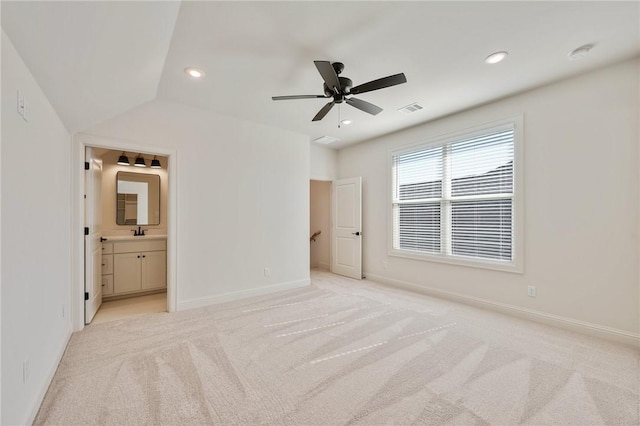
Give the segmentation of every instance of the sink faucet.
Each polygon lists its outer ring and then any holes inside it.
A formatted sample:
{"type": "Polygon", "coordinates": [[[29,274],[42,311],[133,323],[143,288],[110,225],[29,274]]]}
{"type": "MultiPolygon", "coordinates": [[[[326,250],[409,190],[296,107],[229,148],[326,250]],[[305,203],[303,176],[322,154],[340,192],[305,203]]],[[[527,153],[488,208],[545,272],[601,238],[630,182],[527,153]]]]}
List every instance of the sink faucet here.
{"type": "Polygon", "coordinates": [[[131,231],[134,231],[134,236],[145,236],[145,231],[147,230],[141,229],[141,226],[138,226],[138,230],[134,229],[131,231]]]}

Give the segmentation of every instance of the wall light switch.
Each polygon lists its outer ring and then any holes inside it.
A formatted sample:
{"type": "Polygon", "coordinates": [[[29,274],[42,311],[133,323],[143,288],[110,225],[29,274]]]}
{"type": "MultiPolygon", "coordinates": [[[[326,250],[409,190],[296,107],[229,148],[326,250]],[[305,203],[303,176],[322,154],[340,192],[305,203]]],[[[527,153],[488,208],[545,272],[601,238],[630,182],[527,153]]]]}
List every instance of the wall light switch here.
{"type": "Polygon", "coordinates": [[[26,121],[28,121],[27,114],[27,104],[25,96],[19,91],[18,90],[17,97],[17,110],[19,115],[26,121]]]}

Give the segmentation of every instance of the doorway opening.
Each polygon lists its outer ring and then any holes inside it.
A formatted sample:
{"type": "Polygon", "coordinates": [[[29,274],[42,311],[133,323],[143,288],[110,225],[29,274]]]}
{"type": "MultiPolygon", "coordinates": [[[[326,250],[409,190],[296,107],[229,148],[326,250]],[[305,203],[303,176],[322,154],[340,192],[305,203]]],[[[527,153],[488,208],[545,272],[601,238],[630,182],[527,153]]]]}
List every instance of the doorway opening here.
{"type": "Polygon", "coordinates": [[[166,283],[166,247],[167,225],[168,158],[162,155],[134,153],[87,146],[85,150],[85,159],[89,164],[85,179],[85,225],[91,231],[85,240],[85,290],[89,299],[85,304],[85,323],[97,323],[149,313],[167,312],[166,283]],[[92,245],[90,239],[93,234],[99,239],[91,251],[86,249],[92,245]],[[92,271],[93,264],[100,265],[99,271],[92,271]],[[98,262],[90,257],[97,253],[98,262]]]}
{"type": "Polygon", "coordinates": [[[74,209],[72,221],[76,224],[73,234],[73,322],[75,331],[81,330],[86,324],[113,320],[154,312],[176,312],[176,254],[175,250],[176,232],[176,151],[161,148],[143,147],[124,142],[82,134],[74,135],[73,157],[79,165],[84,161],[84,167],[73,171],[73,181],[77,191],[73,195],[74,209]],[[122,161],[122,157],[128,157],[128,165],[122,161]]]}
{"type": "Polygon", "coordinates": [[[103,322],[142,314],[167,311],[166,287],[167,283],[166,252],[167,222],[168,158],[158,154],[144,154],[86,146],[85,151],[85,301],[85,324],[103,322]]]}
{"type": "Polygon", "coordinates": [[[310,269],[330,271],[331,229],[331,181],[310,180],[310,269]]]}

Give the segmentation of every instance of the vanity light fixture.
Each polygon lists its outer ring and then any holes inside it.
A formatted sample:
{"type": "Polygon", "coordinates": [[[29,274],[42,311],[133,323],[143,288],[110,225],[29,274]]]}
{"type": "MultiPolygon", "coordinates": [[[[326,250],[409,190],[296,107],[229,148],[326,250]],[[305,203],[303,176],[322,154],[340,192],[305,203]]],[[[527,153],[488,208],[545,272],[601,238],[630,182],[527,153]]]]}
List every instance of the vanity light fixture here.
{"type": "Polygon", "coordinates": [[[125,165],[129,166],[130,164],[128,157],[126,156],[124,150],[119,157],[119,158],[117,162],[118,165],[125,165]]]}
{"type": "Polygon", "coordinates": [[[135,161],[134,166],[139,167],[146,167],[146,164],[144,159],[141,154],[139,154],[135,161]]]}
{"type": "Polygon", "coordinates": [[[160,162],[157,158],[157,156],[154,156],[153,160],[151,162],[150,168],[160,168],[162,167],[160,162]]]}

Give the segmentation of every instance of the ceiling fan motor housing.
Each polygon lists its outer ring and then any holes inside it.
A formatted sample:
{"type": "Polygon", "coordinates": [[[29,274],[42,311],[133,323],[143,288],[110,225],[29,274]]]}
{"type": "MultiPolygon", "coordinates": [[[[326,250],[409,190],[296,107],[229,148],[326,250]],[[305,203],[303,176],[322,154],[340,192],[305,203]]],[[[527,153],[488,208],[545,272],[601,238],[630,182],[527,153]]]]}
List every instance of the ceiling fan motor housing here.
{"type": "Polygon", "coordinates": [[[338,77],[341,87],[338,93],[336,93],[324,83],[323,84],[324,93],[328,97],[333,97],[336,102],[339,103],[343,101],[345,96],[348,95],[353,84],[352,80],[346,77],[338,77]]]}

